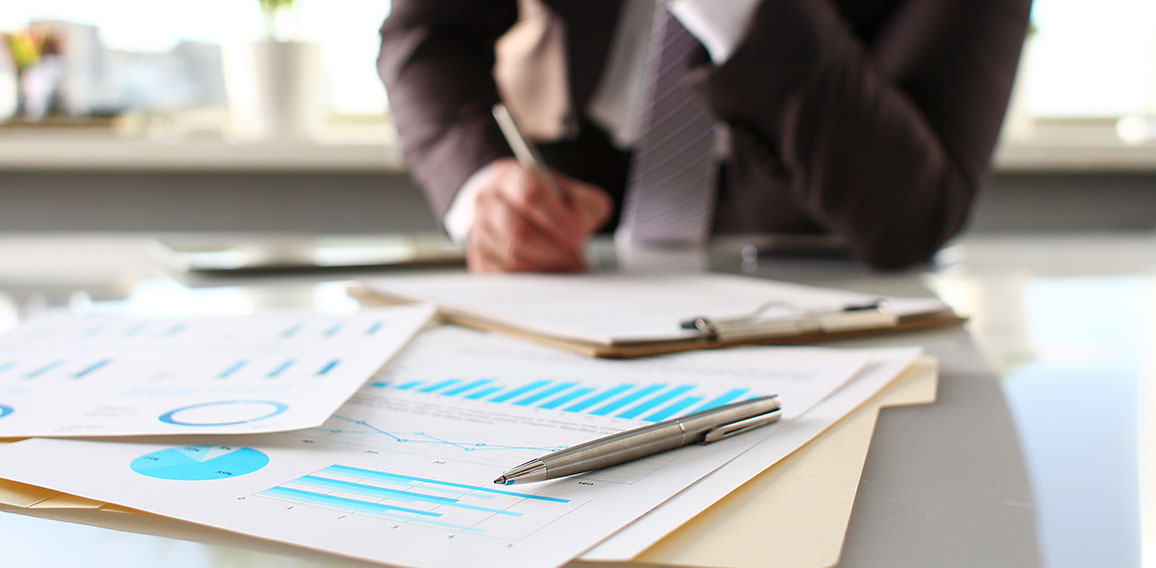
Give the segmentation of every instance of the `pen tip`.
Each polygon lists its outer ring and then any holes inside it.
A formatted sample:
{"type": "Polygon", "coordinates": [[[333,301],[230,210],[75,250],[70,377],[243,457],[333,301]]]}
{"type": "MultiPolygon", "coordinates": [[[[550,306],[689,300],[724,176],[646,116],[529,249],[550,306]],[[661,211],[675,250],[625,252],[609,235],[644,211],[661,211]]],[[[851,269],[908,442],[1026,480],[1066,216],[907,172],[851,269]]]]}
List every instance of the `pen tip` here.
{"type": "Polygon", "coordinates": [[[505,485],[510,484],[513,482],[511,481],[507,481],[507,478],[504,476],[500,476],[500,477],[494,480],[494,484],[501,485],[505,485]]]}

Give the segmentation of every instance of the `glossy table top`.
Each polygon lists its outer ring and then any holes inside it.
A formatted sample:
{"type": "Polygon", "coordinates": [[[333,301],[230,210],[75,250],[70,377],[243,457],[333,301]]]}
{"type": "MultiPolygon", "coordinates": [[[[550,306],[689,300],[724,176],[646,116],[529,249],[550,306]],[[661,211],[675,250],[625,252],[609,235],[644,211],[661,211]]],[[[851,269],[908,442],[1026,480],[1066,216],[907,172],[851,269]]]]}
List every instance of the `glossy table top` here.
{"type": "MultiPolygon", "coordinates": [[[[965,328],[833,343],[836,347],[918,344],[941,361],[939,400],[934,405],[887,409],[880,417],[851,518],[842,566],[1033,566],[1137,566],[1156,557],[1156,303],[1156,234],[1079,235],[971,237],[941,252],[936,265],[900,274],[875,274],[850,263],[826,260],[781,260],[742,253],[742,243],[724,243],[689,263],[704,262],[715,270],[892,295],[937,294],[971,317],[965,328]]],[[[64,306],[81,311],[95,307],[150,313],[240,313],[279,307],[314,307],[330,310],[355,310],[357,304],[345,296],[343,283],[357,274],[347,273],[207,279],[175,275],[157,264],[148,238],[139,235],[0,235],[0,328],[6,329],[42,309],[64,306]]],[[[218,534],[202,543],[129,533],[0,511],[0,557],[4,566],[116,565],[125,567],[288,566],[347,565],[348,561],[218,534]]]]}

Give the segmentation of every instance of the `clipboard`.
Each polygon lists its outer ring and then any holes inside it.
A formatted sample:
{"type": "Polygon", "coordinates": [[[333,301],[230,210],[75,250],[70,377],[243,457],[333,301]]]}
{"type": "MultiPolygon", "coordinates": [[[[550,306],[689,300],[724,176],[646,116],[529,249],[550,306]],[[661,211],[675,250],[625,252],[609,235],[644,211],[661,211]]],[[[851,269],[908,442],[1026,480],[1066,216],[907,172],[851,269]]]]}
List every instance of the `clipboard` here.
{"type": "Polygon", "coordinates": [[[437,305],[439,317],[445,322],[502,333],[595,357],[628,358],[749,344],[796,344],[958,325],[967,320],[937,298],[886,298],[853,292],[726,274],[656,274],[596,273],[577,275],[524,274],[481,275],[453,272],[402,275],[364,280],[350,285],[347,293],[366,304],[429,302],[437,305]]]}

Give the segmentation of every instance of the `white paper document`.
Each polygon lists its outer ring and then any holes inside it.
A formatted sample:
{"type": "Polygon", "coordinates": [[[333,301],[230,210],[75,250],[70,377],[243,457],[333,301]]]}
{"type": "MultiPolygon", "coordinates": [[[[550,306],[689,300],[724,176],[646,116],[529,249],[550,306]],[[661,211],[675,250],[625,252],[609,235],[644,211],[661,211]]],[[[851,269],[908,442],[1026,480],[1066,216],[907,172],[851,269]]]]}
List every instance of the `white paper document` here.
{"type": "Polygon", "coordinates": [[[57,313],[37,318],[0,337],[0,438],[39,436],[100,436],[243,433],[291,430],[319,425],[414,336],[432,317],[433,307],[417,305],[400,308],[365,310],[354,314],[328,315],[299,311],[272,312],[252,315],[155,319],[57,313]]]}
{"type": "Polygon", "coordinates": [[[915,348],[872,349],[872,359],[856,378],[799,418],[784,426],[752,447],[657,508],[582,555],[584,561],[630,561],[676,529],[799,447],[816,437],[877,393],[913,363],[920,350],[915,348]]]}
{"type": "MultiPolygon", "coordinates": [[[[380,375],[374,378],[321,427],[301,431],[211,440],[184,437],[134,443],[35,439],[0,448],[0,477],[224,529],[372,561],[418,567],[501,566],[508,568],[561,565],[791,424],[843,386],[880,352],[806,348],[754,347],[687,353],[643,360],[608,361],[587,358],[495,335],[453,328],[427,330],[380,375]],[[547,453],[607,434],[771,392],[782,396],[784,414],[780,423],[709,445],[694,445],[611,468],[547,482],[498,487],[491,482],[506,469],[547,453]]],[[[807,441],[796,440],[764,468],[807,441]]]]}
{"type": "MultiPolygon", "coordinates": [[[[730,318],[750,316],[761,307],[757,320],[798,320],[803,313],[840,311],[853,306],[873,305],[881,300],[879,296],[728,274],[633,274],[596,272],[582,275],[520,274],[483,275],[455,273],[416,274],[384,277],[363,281],[361,289],[384,297],[433,302],[446,314],[459,315],[540,336],[590,342],[603,345],[625,345],[701,338],[701,330],[681,328],[682,321],[699,317],[730,318]]],[[[901,317],[945,311],[948,306],[935,298],[887,298],[892,310],[901,317]]]]}

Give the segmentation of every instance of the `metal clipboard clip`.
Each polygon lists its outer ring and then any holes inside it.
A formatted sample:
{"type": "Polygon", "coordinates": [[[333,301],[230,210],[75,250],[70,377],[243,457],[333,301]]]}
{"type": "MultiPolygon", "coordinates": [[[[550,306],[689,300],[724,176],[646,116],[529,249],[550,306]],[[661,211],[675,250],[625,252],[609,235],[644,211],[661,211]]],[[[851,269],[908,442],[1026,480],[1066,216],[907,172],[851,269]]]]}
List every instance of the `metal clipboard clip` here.
{"type": "Polygon", "coordinates": [[[748,339],[789,336],[813,333],[831,333],[844,331],[893,327],[898,324],[898,317],[885,301],[878,300],[865,304],[853,305],[834,310],[807,310],[788,302],[774,301],[764,303],[749,314],[726,318],[696,317],[680,322],[681,329],[697,330],[712,341],[732,341],[748,339]],[[794,317],[763,317],[765,313],[773,309],[788,310],[794,317]]]}

